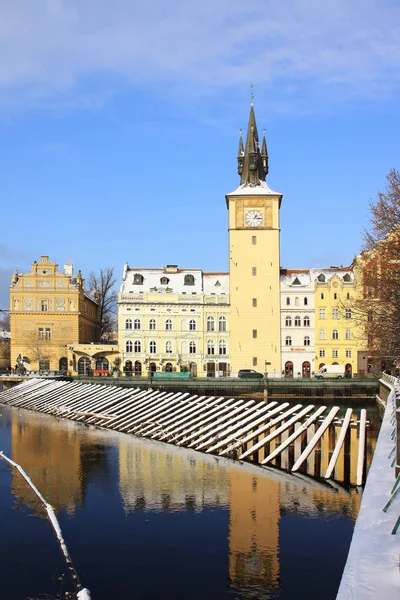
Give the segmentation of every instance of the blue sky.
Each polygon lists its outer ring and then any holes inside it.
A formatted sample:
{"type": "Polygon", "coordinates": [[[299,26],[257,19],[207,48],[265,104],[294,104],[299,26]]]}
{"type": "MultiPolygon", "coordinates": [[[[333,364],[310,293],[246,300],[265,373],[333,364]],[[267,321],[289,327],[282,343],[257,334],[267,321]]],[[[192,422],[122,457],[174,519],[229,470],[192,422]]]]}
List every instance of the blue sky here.
{"type": "Polygon", "coordinates": [[[113,264],[119,281],[124,265],[158,267],[167,264],[202,268],[207,271],[228,270],[226,194],[237,187],[236,159],[239,129],[247,129],[250,83],[254,81],[255,109],[259,133],[266,128],[270,161],[269,186],[283,194],[281,213],[281,265],[290,268],[348,265],[361,248],[363,228],[368,225],[368,204],[385,186],[388,171],[399,167],[400,3],[396,0],[338,0],[331,4],[317,0],[247,1],[133,0],[0,0],[0,175],[2,202],[2,235],[0,241],[0,308],[8,308],[9,277],[14,270],[26,271],[44,253],[61,265],[69,261],[88,278],[89,272],[113,264]]]}

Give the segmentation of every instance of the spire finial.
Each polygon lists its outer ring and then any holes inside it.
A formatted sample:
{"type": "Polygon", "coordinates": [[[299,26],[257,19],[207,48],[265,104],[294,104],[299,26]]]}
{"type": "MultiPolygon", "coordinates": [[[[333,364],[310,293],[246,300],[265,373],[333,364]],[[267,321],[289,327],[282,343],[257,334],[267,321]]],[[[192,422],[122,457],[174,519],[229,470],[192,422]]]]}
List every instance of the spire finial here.
{"type": "Polygon", "coordinates": [[[254,107],[254,103],[253,102],[254,98],[253,89],[254,88],[256,84],[255,83],[251,83],[250,86],[251,90],[250,97],[251,102],[250,105],[252,107],[254,107]]]}

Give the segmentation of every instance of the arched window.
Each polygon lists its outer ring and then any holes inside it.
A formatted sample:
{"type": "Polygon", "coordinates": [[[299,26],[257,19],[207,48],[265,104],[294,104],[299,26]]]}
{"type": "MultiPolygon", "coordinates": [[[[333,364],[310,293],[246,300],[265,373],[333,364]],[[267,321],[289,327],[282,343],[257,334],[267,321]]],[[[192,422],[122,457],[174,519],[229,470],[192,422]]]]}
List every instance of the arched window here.
{"type": "Polygon", "coordinates": [[[149,349],[150,353],[153,354],[157,352],[157,346],[156,341],[152,340],[151,342],[150,340],[149,349]]]}
{"type": "Polygon", "coordinates": [[[209,355],[213,355],[215,354],[215,350],[214,341],[212,340],[208,340],[207,345],[207,354],[209,355]]]}
{"type": "Polygon", "coordinates": [[[123,370],[127,373],[131,373],[133,369],[132,361],[128,360],[130,361],[126,361],[123,370]]]}
{"type": "Polygon", "coordinates": [[[304,346],[310,346],[310,340],[309,336],[305,336],[304,339],[304,346]]]}
{"type": "Polygon", "coordinates": [[[292,340],[291,336],[286,336],[285,341],[285,345],[287,346],[291,346],[292,344],[292,340]]]}
{"type": "Polygon", "coordinates": [[[294,325],[298,327],[301,326],[301,320],[299,316],[296,316],[294,320],[294,325]]]}
{"type": "Polygon", "coordinates": [[[196,342],[192,341],[191,343],[190,341],[189,348],[189,353],[191,354],[195,354],[196,352],[196,342]]]}
{"type": "Polygon", "coordinates": [[[190,286],[194,285],[195,282],[194,277],[195,276],[191,275],[187,274],[189,275],[185,275],[184,280],[184,285],[190,285],[190,286]]]}
{"type": "Polygon", "coordinates": [[[137,340],[134,343],[134,352],[137,353],[141,353],[142,349],[141,341],[137,340]]]}
{"type": "Polygon", "coordinates": [[[207,319],[207,331],[214,331],[215,329],[215,320],[213,316],[208,316],[207,319]]]}
{"type": "Polygon", "coordinates": [[[321,340],[325,340],[326,338],[326,330],[324,329],[320,329],[319,334],[319,339],[321,340]]]}
{"type": "Polygon", "coordinates": [[[149,330],[156,330],[156,320],[152,318],[151,320],[150,318],[149,325],[149,330]]]}
{"type": "Polygon", "coordinates": [[[310,318],[307,316],[305,316],[303,320],[303,323],[304,327],[309,327],[310,325],[310,318]]]}
{"type": "Polygon", "coordinates": [[[285,326],[289,327],[292,326],[292,320],[290,316],[287,316],[285,320],[285,326]]]}
{"type": "Polygon", "coordinates": [[[167,341],[165,347],[165,352],[168,353],[172,353],[172,343],[171,341],[167,341]]]}
{"type": "Polygon", "coordinates": [[[339,339],[339,333],[337,329],[334,329],[332,333],[332,339],[337,340],[339,339]]]}
{"type": "Polygon", "coordinates": [[[195,331],[196,329],[196,321],[193,319],[192,318],[189,322],[189,330],[191,331],[195,331]]]}
{"type": "Polygon", "coordinates": [[[346,329],[345,332],[345,339],[348,340],[352,339],[352,333],[351,329],[346,329]]]}
{"type": "Polygon", "coordinates": [[[290,297],[286,297],[286,305],[290,305],[290,297]]]}
{"type": "Polygon", "coordinates": [[[219,331],[226,331],[227,329],[227,324],[226,317],[222,316],[220,316],[218,322],[219,320],[219,331]]]}
{"type": "Polygon", "coordinates": [[[168,330],[172,330],[172,321],[171,319],[167,319],[165,323],[165,328],[168,332],[168,330]]]}
{"type": "Polygon", "coordinates": [[[126,352],[132,352],[133,348],[133,346],[132,341],[127,341],[126,344],[126,352]]]}
{"type": "Polygon", "coordinates": [[[140,330],[141,328],[141,323],[140,319],[136,318],[135,320],[134,318],[134,329],[136,330],[140,330]]]}
{"type": "Polygon", "coordinates": [[[126,319],[125,324],[125,329],[132,329],[132,320],[130,319],[126,319]]]}
{"type": "Polygon", "coordinates": [[[98,357],[96,360],[96,370],[108,370],[109,368],[109,361],[104,357],[98,357]]]}
{"type": "Polygon", "coordinates": [[[144,280],[143,276],[139,274],[134,274],[133,281],[134,284],[137,285],[142,285],[144,280]]]}
{"type": "Polygon", "coordinates": [[[345,311],[345,318],[347,319],[351,319],[352,317],[352,310],[350,308],[346,308],[345,311]]]}
{"type": "Polygon", "coordinates": [[[187,329],[187,323],[186,319],[183,319],[181,322],[181,331],[186,331],[187,329]]]}
{"type": "Polygon", "coordinates": [[[227,353],[227,348],[226,341],[224,340],[220,340],[219,345],[219,355],[226,355],[227,353]]]}

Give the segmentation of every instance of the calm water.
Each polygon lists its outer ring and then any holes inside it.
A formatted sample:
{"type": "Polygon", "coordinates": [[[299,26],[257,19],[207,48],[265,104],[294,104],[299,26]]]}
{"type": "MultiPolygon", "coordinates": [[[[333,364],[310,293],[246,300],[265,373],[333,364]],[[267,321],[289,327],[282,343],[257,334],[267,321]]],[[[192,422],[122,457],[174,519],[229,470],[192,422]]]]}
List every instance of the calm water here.
{"type": "MultiPolygon", "coordinates": [[[[67,545],[83,585],[90,589],[93,600],[142,599],[150,600],[323,599],[335,599],[360,503],[360,495],[353,489],[349,492],[273,470],[264,470],[126,435],[96,429],[48,416],[0,406],[0,449],[23,467],[47,500],[56,510],[67,545]]],[[[74,590],[53,532],[38,500],[22,478],[4,461],[0,459],[0,557],[2,569],[0,600],[21,600],[47,593],[59,597],[65,591],[74,590]]]]}

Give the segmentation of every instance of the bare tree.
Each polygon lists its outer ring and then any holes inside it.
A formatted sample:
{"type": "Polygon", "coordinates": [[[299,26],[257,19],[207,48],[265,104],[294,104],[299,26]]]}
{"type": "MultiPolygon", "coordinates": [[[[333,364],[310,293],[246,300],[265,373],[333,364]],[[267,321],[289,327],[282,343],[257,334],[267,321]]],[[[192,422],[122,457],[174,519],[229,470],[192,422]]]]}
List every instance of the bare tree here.
{"type": "Polygon", "coordinates": [[[364,250],[356,260],[354,265],[359,287],[359,293],[357,298],[353,303],[353,315],[358,321],[364,336],[369,353],[373,358],[386,368],[397,367],[400,356],[400,173],[393,168],[387,176],[387,185],[385,191],[379,193],[376,202],[370,201],[370,227],[364,233],[364,250]]]}
{"type": "Polygon", "coordinates": [[[93,293],[95,298],[99,304],[100,332],[100,339],[104,340],[108,338],[110,333],[115,330],[116,326],[117,300],[117,291],[113,289],[116,282],[114,274],[114,267],[108,267],[100,269],[98,273],[91,272],[89,276],[89,286],[93,293]]]}
{"type": "Polygon", "coordinates": [[[24,367],[28,368],[26,358],[28,358],[31,365],[33,361],[38,364],[38,368],[49,368],[50,362],[54,355],[54,353],[51,347],[51,341],[42,335],[32,330],[26,337],[26,345],[28,357],[21,356],[17,357],[17,363],[20,367],[24,367]]]}

